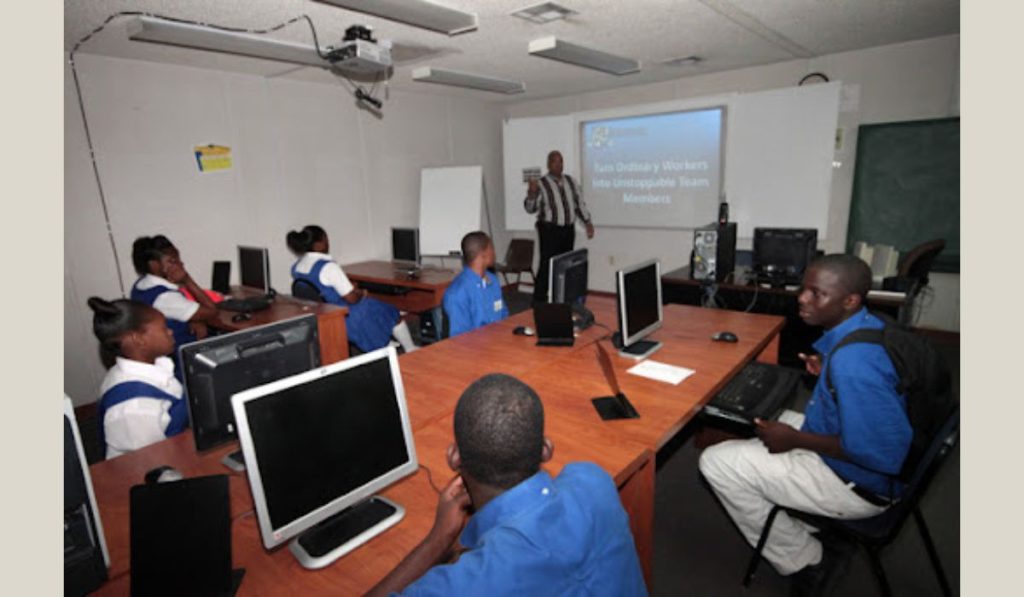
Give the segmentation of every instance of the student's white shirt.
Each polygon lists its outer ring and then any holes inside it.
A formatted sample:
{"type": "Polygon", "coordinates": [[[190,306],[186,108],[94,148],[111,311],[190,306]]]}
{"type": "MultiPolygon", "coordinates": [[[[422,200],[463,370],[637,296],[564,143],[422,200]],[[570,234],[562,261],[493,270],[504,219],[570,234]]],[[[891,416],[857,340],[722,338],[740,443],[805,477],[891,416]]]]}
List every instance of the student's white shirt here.
{"type": "Polygon", "coordinates": [[[333,287],[341,296],[347,295],[354,290],[354,286],[338,264],[329,255],[316,252],[308,252],[299,259],[295,267],[296,271],[304,274],[309,273],[318,261],[325,260],[330,261],[321,270],[319,278],[322,284],[333,287]]]}
{"type": "MultiPolygon", "coordinates": [[[[140,397],[122,402],[107,410],[103,422],[107,453],[106,458],[112,458],[165,439],[165,431],[171,420],[170,414],[171,402],[166,400],[140,397]]],[[[174,363],[169,357],[159,357],[153,364],[117,357],[115,365],[107,372],[100,389],[101,396],[111,388],[121,383],[135,381],[146,383],[182,400],[183,390],[181,383],[174,377],[174,363]]]]}
{"type": "MultiPolygon", "coordinates": [[[[154,302],[153,307],[162,313],[166,318],[178,321],[189,321],[199,308],[199,303],[188,299],[179,292],[163,292],[154,302]]],[[[178,286],[163,278],[152,274],[147,274],[136,283],[137,288],[143,292],[157,286],[165,287],[174,291],[180,290],[178,286]]]]}

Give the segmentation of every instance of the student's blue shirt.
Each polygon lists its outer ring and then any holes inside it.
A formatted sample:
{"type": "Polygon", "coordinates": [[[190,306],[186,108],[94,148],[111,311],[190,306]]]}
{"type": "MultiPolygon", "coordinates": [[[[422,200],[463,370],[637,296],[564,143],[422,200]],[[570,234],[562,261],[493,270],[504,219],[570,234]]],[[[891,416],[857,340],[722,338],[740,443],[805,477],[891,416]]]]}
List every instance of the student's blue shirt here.
{"type": "Polygon", "coordinates": [[[491,597],[502,595],[576,595],[643,596],[647,594],[627,516],[621,504],[617,490],[610,476],[593,463],[567,464],[556,479],[541,471],[489,502],[470,519],[461,537],[461,543],[468,548],[454,564],[436,566],[404,590],[403,595],[477,595],[491,597]]]}
{"type": "Polygon", "coordinates": [[[453,337],[505,318],[510,314],[502,296],[501,286],[496,275],[486,270],[483,278],[467,266],[452,282],[446,291],[443,300],[443,306],[449,321],[449,336],[453,337]]]}
{"type": "MultiPolygon", "coordinates": [[[[827,332],[813,346],[823,357],[822,372],[805,412],[804,431],[826,435],[839,435],[843,452],[849,460],[841,460],[822,456],[826,464],[841,477],[880,495],[889,495],[891,476],[899,473],[909,448],[913,432],[906,414],[905,398],[896,391],[899,379],[894,366],[881,345],[868,343],[854,343],[843,347],[833,356],[831,365],[827,362],[829,353],[845,336],[858,329],[881,329],[884,323],[863,308],[842,323],[827,332]],[[838,396],[831,396],[828,390],[825,372],[831,366],[831,377],[838,396]]],[[[892,491],[897,496],[902,489],[898,482],[893,482],[892,491]]]]}

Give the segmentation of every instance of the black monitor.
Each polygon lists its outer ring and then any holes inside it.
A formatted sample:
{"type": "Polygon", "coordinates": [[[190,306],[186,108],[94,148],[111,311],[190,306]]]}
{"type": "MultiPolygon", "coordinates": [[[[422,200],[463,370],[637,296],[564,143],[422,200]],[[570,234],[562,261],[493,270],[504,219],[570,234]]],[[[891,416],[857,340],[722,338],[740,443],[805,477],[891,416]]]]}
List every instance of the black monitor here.
{"type": "Polygon", "coordinates": [[[779,284],[800,284],[807,265],[814,259],[816,253],[817,229],[775,228],[755,228],[753,242],[753,268],[758,277],[779,284]]]}
{"type": "Polygon", "coordinates": [[[573,319],[577,328],[584,329],[593,323],[594,317],[584,306],[588,289],[588,251],[585,247],[574,251],[561,254],[551,258],[549,262],[549,303],[567,303],[573,306],[573,319]]]}
{"type": "Polygon", "coordinates": [[[397,356],[394,348],[388,347],[237,394],[232,400],[263,545],[269,550],[294,537],[289,549],[304,567],[314,569],[324,567],[402,519],[404,508],[374,494],[419,469],[397,356]]]}
{"type": "MultiPolygon", "coordinates": [[[[209,338],[180,347],[180,358],[194,439],[197,450],[203,451],[232,440],[236,437],[235,423],[230,400],[235,393],[313,369],[320,366],[320,348],[316,315],[311,314],[209,338]]],[[[229,466],[237,468],[233,462],[224,462],[229,466]]]]}
{"type": "Polygon", "coordinates": [[[662,326],[662,296],[660,266],[660,260],[651,260],[618,271],[616,275],[619,329],[617,343],[621,347],[620,355],[638,359],[645,357],[661,347],[661,343],[642,340],[662,326]]]}
{"type": "Polygon", "coordinates": [[[238,246],[240,270],[240,282],[242,286],[260,289],[266,294],[270,293],[269,251],[265,248],[238,246]]]}
{"type": "Polygon", "coordinates": [[[414,268],[419,266],[421,258],[419,250],[419,241],[418,228],[392,228],[392,249],[393,261],[397,264],[414,268]]]}

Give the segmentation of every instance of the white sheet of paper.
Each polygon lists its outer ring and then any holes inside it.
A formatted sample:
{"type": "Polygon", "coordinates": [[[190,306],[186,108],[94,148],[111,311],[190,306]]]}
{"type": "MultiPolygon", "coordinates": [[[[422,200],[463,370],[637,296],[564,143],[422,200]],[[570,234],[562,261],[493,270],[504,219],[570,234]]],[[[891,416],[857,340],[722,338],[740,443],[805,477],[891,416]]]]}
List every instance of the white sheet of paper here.
{"type": "Polygon", "coordinates": [[[671,384],[677,385],[696,371],[693,370],[668,364],[651,360],[645,360],[626,371],[628,373],[671,384]]]}

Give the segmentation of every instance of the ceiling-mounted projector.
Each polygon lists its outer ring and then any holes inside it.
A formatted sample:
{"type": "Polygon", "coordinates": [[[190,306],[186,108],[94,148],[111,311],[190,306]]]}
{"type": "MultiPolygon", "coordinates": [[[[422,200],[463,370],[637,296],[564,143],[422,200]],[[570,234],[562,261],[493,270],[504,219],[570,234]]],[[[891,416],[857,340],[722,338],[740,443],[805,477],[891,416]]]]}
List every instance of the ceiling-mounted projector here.
{"type": "Polygon", "coordinates": [[[347,28],[341,45],[329,47],[326,57],[331,64],[333,68],[344,72],[365,75],[385,74],[392,65],[389,41],[379,42],[372,37],[372,31],[368,28],[357,24],[347,28]]]}

